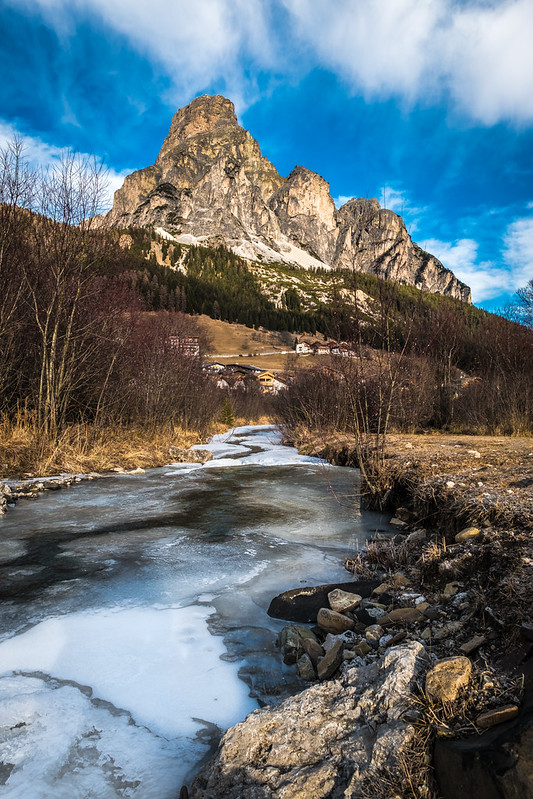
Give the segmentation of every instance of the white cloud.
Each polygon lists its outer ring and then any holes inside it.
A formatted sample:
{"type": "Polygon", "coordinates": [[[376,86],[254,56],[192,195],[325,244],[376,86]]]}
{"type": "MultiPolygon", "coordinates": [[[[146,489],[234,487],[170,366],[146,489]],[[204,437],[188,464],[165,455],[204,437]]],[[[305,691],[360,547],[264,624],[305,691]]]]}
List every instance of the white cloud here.
{"type": "Polygon", "coordinates": [[[504,247],[503,254],[504,260],[513,274],[514,289],[524,286],[529,280],[533,279],[533,217],[525,217],[514,220],[508,227],[504,236],[504,247]]]}
{"type": "Polygon", "coordinates": [[[529,0],[504,0],[498,2],[431,0],[339,0],[334,5],[318,0],[282,0],[292,17],[297,34],[323,65],[333,70],[343,77],[355,92],[361,92],[368,98],[379,96],[399,96],[407,102],[450,99],[452,106],[477,121],[488,124],[507,119],[519,123],[533,119],[533,94],[531,90],[533,71],[533,3],[529,0]]]}
{"type": "MultiPolygon", "coordinates": [[[[254,75],[258,70],[275,68],[282,58],[277,51],[276,31],[270,22],[269,4],[258,0],[154,0],[148,3],[143,0],[80,0],[75,7],[90,12],[116,32],[127,37],[136,50],[169,75],[174,82],[168,101],[181,104],[208,87],[213,80],[224,81],[226,93],[231,96],[238,110],[243,110],[257,95],[254,75]]],[[[73,3],[69,0],[8,0],[14,4],[30,9],[38,8],[59,34],[66,37],[70,34],[68,21],[73,3]]]]}
{"type": "Polygon", "coordinates": [[[407,103],[445,101],[473,120],[488,125],[504,120],[520,124],[533,119],[533,46],[533,0],[344,0],[194,0],[112,0],[12,0],[7,1],[27,9],[39,9],[60,35],[68,36],[74,19],[72,9],[89,11],[115,31],[127,37],[133,47],[163,69],[174,82],[169,101],[181,103],[221,80],[241,111],[258,96],[257,75],[269,71],[282,80],[296,80],[318,66],[330,69],[346,81],[353,91],[369,98],[395,96],[407,103]]]}
{"type": "Polygon", "coordinates": [[[401,216],[404,221],[409,234],[412,235],[419,229],[421,219],[428,210],[427,206],[420,206],[415,204],[406,190],[385,185],[380,189],[379,196],[379,200],[382,207],[393,211],[397,214],[401,216]]]}
{"type": "Polygon", "coordinates": [[[471,287],[473,302],[481,302],[506,294],[511,295],[533,278],[533,217],[523,217],[515,220],[507,226],[502,241],[502,246],[497,261],[478,260],[479,245],[475,240],[468,238],[461,239],[454,242],[447,242],[435,239],[425,240],[422,244],[423,248],[434,255],[461,280],[471,287]]]}
{"type": "Polygon", "coordinates": [[[339,195],[338,197],[334,198],[334,202],[337,209],[341,207],[349,201],[349,200],[354,199],[354,195],[347,196],[345,195],[339,195]]]}
{"type": "MultiPolygon", "coordinates": [[[[419,206],[415,205],[406,190],[392,187],[388,185],[384,185],[380,189],[376,198],[380,202],[381,207],[395,212],[403,218],[410,233],[417,230],[420,217],[428,210],[427,207],[419,206]]],[[[357,195],[340,195],[334,199],[335,206],[339,208],[357,195]]]]}
{"type": "MultiPolygon", "coordinates": [[[[28,163],[35,168],[47,169],[56,166],[65,154],[66,150],[47,143],[38,138],[22,134],[11,124],[0,120],[0,148],[4,148],[16,137],[22,141],[24,147],[23,154],[28,163]]],[[[122,186],[125,177],[134,170],[126,169],[119,172],[112,169],[106,168],[106,187],[105,194],[102,200],[102,210],[108,210],[112,205],[114,192],[122,186]]],[[[80,156],[85,160],[93,157],[81,152],[80,156]]],[[[101,163],[102,159],[96,157],[97,162],[101,163]]]]}
{"type": "Polygon", "coordinates": [[[488,261],[478,263],[478,244],[474,239],[465,238],[452,242],[448,242],[435,239],[425,240],[421,245],[427,251],[434,255],[461,280],[471,287],[473,302],[481,302],[499,295],[508,290],[509,272],[488,261]]]}

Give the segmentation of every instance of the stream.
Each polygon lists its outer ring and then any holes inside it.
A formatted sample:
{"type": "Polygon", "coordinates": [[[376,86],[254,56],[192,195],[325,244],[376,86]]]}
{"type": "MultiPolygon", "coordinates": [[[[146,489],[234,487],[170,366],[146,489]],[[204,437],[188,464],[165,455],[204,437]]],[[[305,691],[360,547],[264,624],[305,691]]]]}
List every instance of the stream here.
{"type": "Polygon", "coordinates": [[[276,634],[286,623],[269,618],[266,611],[273,596],[295,586],[350,580],[342,564],[384,522],[378,514],[358,510],[355,470],[331,466],[283,445],[276,427],[249,425],[212,439],[213,460],[204,464],[174,464],[139,475],[114,475],[21,502],[0,520],[0,798],[23,799],[175,799],[211,749],[219,733],[265,703],[277,702],[303,687],[293,668],[284,667],[275,644],[276,634]]]}

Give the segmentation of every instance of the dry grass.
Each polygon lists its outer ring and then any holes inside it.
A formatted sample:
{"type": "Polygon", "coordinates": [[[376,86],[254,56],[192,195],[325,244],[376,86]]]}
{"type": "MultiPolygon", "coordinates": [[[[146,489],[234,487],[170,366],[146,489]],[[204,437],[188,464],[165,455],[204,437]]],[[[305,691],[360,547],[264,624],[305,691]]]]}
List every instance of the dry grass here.
{"type": "Polygon", "coordinates": [[[415,730],[410,743],[398,756],[394,770],[374,775],[370,775],[362,790],[361,799],[439,799],[432,773],[430,749],[433,740],[428,728],[421,728],[415,730]]]}
{"type": "MultiPolygon", "coordinates": [[[[174,425],[168,424],[153,428],[147,428],[140,425],[115,425],[104,428],[88,424],[71,425],[64,430],[56,440],[42,435],[39,431],[33,414],[22,410],[14,420],[0,419],[0,478],[39,476],[43,477],[65,472],[72,473],[104,472],[119,467],[128,470],[139,467],[150,468],[164,465],[170,462],[169,447],[188,448],[194,444],[205,443],[212,435],[225,432],[228,428],[220,422],[213,422],[207,431],[186,430],[174,425]]],[[[253,420],[237,418],[234,425],[273,423],[269,417],[264,416],[253,420]]]]}
{"type": "MultiPolygon", "coordinates": [[[[451,534],[470,524],[484,524],[498,525],[511,524],[530,525],[533,518],[533,443],[532,437],[472,436],[428,433],[430,434],[391,434],[387,436],[385,464],[377,478],[378,491],[375,497],[382,507],[396,508],[408,500],[423,526],[437,526],[451,534]]],[[[353,438],[348,435],[318,433],[301,430],[294,433],[295,442],[305,454],[320,454],[343,465],[353,463],[355,448],[353,438]]]]}
{"type": "Polygon", "coordinates": [[[206,357],[206,361],[219,361],[223,363],[241,363],[245,365],[253,365],[260,368],[278,371],[289,371],[294,369],[294,362],[300,368],[307,369],[324,365],[331,365],[331,356],[315,356],[309,355],[296,357],[295,353],[286,354],[288,350],[292,350],[292,344],[282,337],[288,335],[262,328],[254,329],[238,324],[216,320],[204,315],[196,317],[199,324],[207,333],[213,342],[209,353],[206,357]],[[292,364],[287,362],[287,358],[295,360],[292,364]]]}
{"type": "MultiPolygon", "coordinates": [[[[440,608],[438,620],[422,622],[432,632],[428,644],[438,659],[461,653],[460,647],[480,633],[487,639],[475,657],[473,675],[468,688],[451,706],[431,703],[420,688],[411,720],[416,730],[413,743],[392,774],[380,775],[379,781],[369,785],[368,796],[374,799],[410,799],[436,796],[431,767],[432,744],[436,737],[465,737],[480,732],[476,723],[480,712],[510,704],[519,706],[522,686],[519,679],[506,676],[507,669],[520,662],[524,644],[520,631],[521,622],[530,620],[533,561],[533,440],[529,437],[460,436],[445,434],[408,435],[392,434],[387,439],[385,464],[381,472],[378,498],[394,515],[400,506],[411,514],[410,529],[422,527],[428,532],[424,540],[407,542],[396,536],[392,540],[371,542],[367,550],[352,557],[345,564],[351,572],[388,581],[399,568],[410,578],[411,590],[424,595],[432,606],[440,608]],[[447,583],[458,581],[465,598],[457,605],[443,593],[447,583]],[[456,532],[472,524],[481,529],[478,535],[465,543],[455,543],[456,532]]],[[[308,434],[306,430],[294,436],[308,453],[320,453],[336,462],[349,463],[355,445],[349,436],[308,434]]]]}
{"type": "Polygon", "coordinates": [[[210,355],[214,356],[225,354],[245,354],[256,352],[291,349],[290,345],[284,343],[280,333],[270,331],[265,328],[252,329],[244,325],[216,320],[204,315],[199,315],[196,319],[199,325],[206,331],[213,341],[210,355]]]}
{"type": "MultiPolygon", "coordinates": [[[[153,429],[146,429],[140,426],[115,426],[103,429],[86,424],[68,426],[56,440],[44,437],[39,431],[31,415],[22,413],[15,421],[4,420],[0,422],[0,477],[46,476],[63,472],[80,473],[108,471],[117,467],[127,469],[161,466],[170,461],[169,446],[188,447],[205,439],[197,432],[169,425],[153,429]]],[[[208,433],[222,432],[225,428],[221,425],[215,425],[208,433]]]]}

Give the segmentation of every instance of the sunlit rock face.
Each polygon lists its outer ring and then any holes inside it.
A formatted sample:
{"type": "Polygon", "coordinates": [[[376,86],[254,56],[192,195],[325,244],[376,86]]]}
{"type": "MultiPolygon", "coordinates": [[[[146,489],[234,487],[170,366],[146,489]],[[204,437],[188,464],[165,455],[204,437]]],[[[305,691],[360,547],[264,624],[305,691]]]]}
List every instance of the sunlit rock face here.
{"type": "Polygon", "coordinates": [[[376,199],[352,199],[337,211],[329,190],[329,184],[318,174],[298,165],[285,179],[261,152],[259,145],[248,132],[239,126],[232,102],[224,97],[203,95],[176,112],[155,164],[127,176],[122,187],[116,192],[112,210],[98,220],[100,225],[114,227],[143,226],[159,227],[188,242],[223,243],[247,258],[268,261],[281,261],[307,267],[318,266],[349,268],[368,272],[470,302],[470,290],[436,259],[413,243],[400,216],[380,207],[376,199]]]}
{"type": "Polygon", "coordinates": [[[360,668],[346,668],[338,679],[313,686],[275,707],[269,707],[255,711],[223,736],[217,752],[194,779],[190,792],[191,799],[240,799],[244,797],[296,799],[338,799],[373,795],[373,790],[401,768],[415,734],[413,726],[403,719],[411,693],[421,670],[424,648],[418,641],[390,649],[382,660],[360,668]]]}

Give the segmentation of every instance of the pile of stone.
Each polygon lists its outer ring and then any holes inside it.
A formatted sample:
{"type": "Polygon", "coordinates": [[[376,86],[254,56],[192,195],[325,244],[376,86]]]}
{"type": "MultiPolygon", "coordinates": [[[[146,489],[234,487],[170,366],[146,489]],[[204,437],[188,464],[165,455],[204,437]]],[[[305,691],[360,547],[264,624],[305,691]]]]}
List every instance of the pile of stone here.
{"type": "Polygon", "coordinates": [[[356,665],[362,665],[381,656],[386,649],[399,643],[407,637],[408,629],[412,628],[413,638],[418,638],[422,644],[419,627],[427,623],[429,617],[435,615],[423,596],[415,596],[418,606],[393,607],[391,589],[408,585],[409,580],[398,572],[393,578],[392,585],[384,584],[375,587],[371,596],[364,598],[360,594],[334,587],[327,593],[328,607],[320,607],[316,617],[316,625],[312,628],[296,624],[290,624],[284,627],[277,638],[286,665],[296,664],[300,675],[305,681],[326,680],[334,676],[343,662],[354,661],[356,665]]]}
{"type": "MultiPolygon", "coordinates": [[[[71,474],[58,476],[53,478],[30,478],[17,482],[4,482],[0,483],[0,514],[5,512],[9,505],[15,505],[18,499],[35,499],[41,494],[46,491],[54,491],[69,487],[85,480],[91,480],[103,476],[98,473],[92,472],[81,475],[75,475],[71,474]]],[[[132,470],[131,474],[140,473],[132,470]]]]}
{"type": "Polygon", "coordinates": [[[312,685],[279,706],[256,711],[224,736],[217,753],[192,784],[193,799],[255,796],[300,799],[303,795],[321,797],[366,795],[373,786],[397,774],[396,792],[402,794],[400,761],[409,764],[409,779],[416,781],[417,796],[428,795],[432,778],[430,736],[436,736],[441,765],[435,771],[444,799],[454,799],[468,772],[469,751],[490,753],[477,776],[490,790],[501,791],[504,784],[528,798],[523,764],[529,762],[528,743],[531,725],[527,707],[521,706],[518,695],[507,691],[478,666],[478,654],[489,641],[481,635],[463,643],[452,657],[445,655],[447,642],[457,648],[448,614],[461,614],[470,604],[469,592],[457,584],[448,584],[432,604],[411,586],[408,576],[398,571],[381,581],[298,588],[276,597],[271,606],[294,620],[283,628],[277,638],[285,664],[296,666],[302,679],[312,685]],[[505,742],[511,735],[517,756],[502,775],[491,758],[491,743],[484,738],[495,733],[505,742]],[[460,717],[461,738],[469,725],[468,752],[456,751],[451,720],[460,717]],[[416,760],[420,747],[426,746],[422,760],[416,760]],[[427,732],[417,739],[417,728],[427,732]]]}
{"type": "Polygon", "coordinates": [[[0,515],[6,512],[8,503],[9,503],[11,494],[11,490],[9,486],[4,483],[0,483],[0,515]]]}
{"type": "Polygon", "coordinates": [[[198,447],[194,449],[192,448],[181,448],[171,444],[168,451],[170,456],[175,463],[195,463],[202,464],[213,459],[213,454],[210,450],[198,447]]]}
{"type": "MultiPolygon", "coordinates": [[[[359,636],[351,629],[323,635],[301,625],[287,625],[279,639],[289,663],[309,659],[321,680],[278,706],[259,709],[225,733],[213,758],[203,768],[191,785],[191,799],[243,799],[247,797],[298,799],[309,796],[320,799],[377,795],[400,796],[407,787],[409,795],[430,796],[433,771],[427,733],[420,735],[423,707],[430,708],[431,718],[438,719],[439,708],[446,719],[458,703],[465,702],[476,689],[476,673],[470,658],[463,655],[438,660],[418,641],[404,641],[396,646],[374,639],[366,656],[345,657],[359,636]],[[333,675],[336,662],[335,679],[326,679],[327,670],[333,675]]],[[[473,799],[531,797],[531,712],[512,703],[480,713],[475,726],[485,734],[457,742],[444,737],[438,751],[437,780],[443,799],[462,797],[461,785],[467,785],[473,799]],[[493,753],[494,734],[499,742],[513,741],[512,755],[505,762],[493,753]]],[[[350,620],[348,614],[361,609],[362,598],[357,607],[347,612],[324,608],[328,613],[319,613],[322,622],[342,624],[333,613],[350,620]]],[[[356,602],[348,592],[333,590],[330,604],[356,602]]]]}

